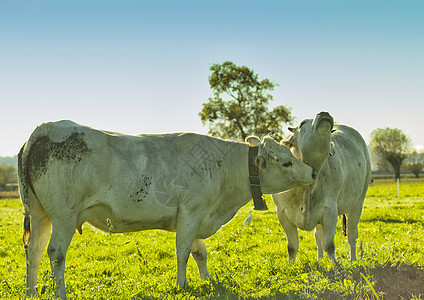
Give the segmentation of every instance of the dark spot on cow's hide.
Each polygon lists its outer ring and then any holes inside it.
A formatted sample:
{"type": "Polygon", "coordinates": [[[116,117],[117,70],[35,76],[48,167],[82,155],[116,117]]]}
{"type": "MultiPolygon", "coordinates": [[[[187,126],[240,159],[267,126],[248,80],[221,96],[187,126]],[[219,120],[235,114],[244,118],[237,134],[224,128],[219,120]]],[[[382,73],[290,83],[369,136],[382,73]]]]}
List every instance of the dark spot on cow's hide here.
{"type": "Polygon", "coordinates": [[[216,161],[219,168],[220,167],[222,166],[222,159],[219,159],[216,161]]]}
{"type": "Polygon", "coordinates": [[[30,155],[28,156],[29,170],[34,180],[47,173],[49,162],[51,159],[65,162],[80,161],[91,151],[88,147],[84,139],[84,133],[74,132],[61,142],[54,142],[47,136],[42,137],[35,141],[30,150],[30,155]]]}
{"type": "Polygon", "coordinates": [[[135,191],[131,194],[131,199],[134,201],[141,202],[147,195],[148,197],[150,187],[152,183],[152,178],[147,176],[142,176],[141,179],[137,180],[136,187],[135,191]]]}

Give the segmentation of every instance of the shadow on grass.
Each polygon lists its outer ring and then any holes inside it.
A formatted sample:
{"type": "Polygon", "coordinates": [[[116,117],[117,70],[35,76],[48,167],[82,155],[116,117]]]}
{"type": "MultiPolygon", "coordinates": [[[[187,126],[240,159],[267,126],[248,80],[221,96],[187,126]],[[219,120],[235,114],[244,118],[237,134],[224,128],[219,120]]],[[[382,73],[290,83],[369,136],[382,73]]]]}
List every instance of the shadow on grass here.
{"type": "MultiPolygon", "coordinates": [[[[294,295],[289,295],[283,294],[277,291],[270,296],[258,297],[243,296],[238,286],[238,283],[228,276],[221,276],[221,278],[216,274],[199,286],[184,291],[176,287],[171,288],[167,297],[169,299],[215,299],[238,300],[248,300],[259,299],[264,300],[269,299],[296,300],[303,299],[305,298],[294,295]]],[[[139,292],[131,298],[132,300],[164,299],[163,296],[155,298],[142,292],[139,292]]]]}
{"type": "Polygon", "coordinates": [[[303,299],[304,298],[295,295],[289,294],[283,294],[278,291],[274,291],[271,296],[255,297],[247,296],[243,296],[240,290],[239,284],[230,277],[226,275],[222,276],[215,275],[210,279],[208,284],[201,288],[190,291],[190,296],[194,297],[197,299],[211,299],[246,300],[260,299],[263,300],[270,299],[293,300],[303,299]]]}
{"type": "Polygon", "coordinates": [[[409,299],[413,298],[420,299],[424,296],[424,270],[413,264],[411,265],[399,262],[394,264],[387,261],[385,264],[376,266],[368,271],[374,278],[375,283],[374,288],[377,292],[382,295],[381,299],[389,300],[394,299],[409,299]]]}
{"type": "Polygon", "coordinates": [[[310,267],[316,269],[333,283],[325,287],[314,290],[312,281],[310,286],[306,285],[302,290],[281,292],[277,288],[267,296],[261,297],[243,297],[238,292],[237,283],[227,276],[220,279],[216,277],[212,279],[209,286],[210,290],[206,294],[201,290],[191,292],[192,297],[204,299],[274,299],[288,300],[307,299],[381,299],[387,300],[402,299],[423,299],[424,293],[424,269],[414,264],[409,264],[399,261],[388,260],[383,263],[377,263],[373,266],[357,265],[357,267],[344,269],[340,267],[330,268],[323,267],[318,263],[310,267]],[[343,284],[346,280],[351,282],[358,288],[348,291],[343,288],[343,284]],[[365,277],[369,278],[374,283],[370,284],[365,277]]]}
{"type": "MultiPolygon", "coordinates": [[[[270,299],[287,300],[310,299],[382,299],[386,300],[399,299],[423,299],[424,293],[424,270],[414,264],[406,264],[402,262],[394,262],[389,260],[382,264],[377,262],[374,266],[357,265],[355,268],[330,268],[332,269],[321,268],[317,263],[313,269],[317,268],[332,283],[348,281],[352,281],[358,288],[353,291],[348,292],[340,286],[336,288],[330,285],[315,291],[313,286],[305,287],[303,291],[296,291],[282,292],[277,289],[267,296],[257,297],[243,296],[237,282],[227,275],[219,274],[214,275],[211,279],[196,287],[185,291],[179,289],[175,287],[171,288],[169,292],[169,299],[222,299],[237,300],[241,299],[246,300],[256,299],[265,300],[270,299]]],[[[132,299],[164,299],[162,298],[153,298],[141,292],[132,297],[132,299]]]]}
{"type": "Polygon", "coordinates": [[[402,220],[398,219],[388,218],[376,217],[378,218],[366,219],[361,219],[361,222],[367,223],[371,223],[380,222],[388,224],[403,224],[405,223],[410,224],[414,224],[418,223],[420,224],[424,224],[424,222],[420,220],[408,219],[402,220]]]}

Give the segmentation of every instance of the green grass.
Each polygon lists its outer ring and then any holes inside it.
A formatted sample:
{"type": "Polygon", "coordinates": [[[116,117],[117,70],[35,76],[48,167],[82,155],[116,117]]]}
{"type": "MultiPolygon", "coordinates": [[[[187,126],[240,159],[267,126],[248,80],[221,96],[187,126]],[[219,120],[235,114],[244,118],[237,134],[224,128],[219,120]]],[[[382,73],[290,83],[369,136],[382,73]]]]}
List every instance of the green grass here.
{"type": "MultiPolygon", "coordinates": [[[[242,208],[235,218],[213,236],[205,241],[208,252],[208,266],[212,279],[208,281],[200,280],[194,259],[189,259],[187,274],[190,287],[189,291],[181,291],[176,286],[175,234],[162,231],[147,231],[124,234],[107,234],[96,230],[85,224],[82,235],[76,233],[68,252],[66,266],[66,279],[68,298],[73,299],[279,299],[424,299],[424,181],[406,181],[401,183],[401,198],[397,197],[396,183],[391,181],[377,182],[370,186],[359,226],[358,262],[349,263],[349,248],[346,237],[342,235],[340,220],[336,236],[336,255],[340,265],[336,268],[327,258],[316,262],[316,247],[312,232],[300,232],[300,249],[295,263],[288,263],[285,235],[275,215],[275,207],[269,197],[267,201],[270,210],[266,212],[254,212],[252,224],[243,226],[243,222],[251,210],[252,202],[242,208]]],[[[25,287],[25,258],[21,239],[23,211],[20,200],[0,200],[0,295],[2,299],[23,299],[25,287]]],[[[40,270],[38,288],[45,290],[42,299],[51,299],[54,295],[48,258],[45,254],[40,270]]]]}

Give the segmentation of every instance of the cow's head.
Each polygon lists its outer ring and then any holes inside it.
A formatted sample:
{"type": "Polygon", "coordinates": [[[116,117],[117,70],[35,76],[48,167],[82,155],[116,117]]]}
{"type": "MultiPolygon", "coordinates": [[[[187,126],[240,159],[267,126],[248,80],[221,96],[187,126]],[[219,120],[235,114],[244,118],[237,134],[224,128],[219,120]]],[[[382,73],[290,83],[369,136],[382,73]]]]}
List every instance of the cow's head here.
{"type": "Polygon", "coordinates": [[[265,194],[279,193],[298,186],[304,186],[312,184],[315,179],[315,170],[311,167],[297,159],[286,146],[280,144],[270,137],[268,136],[261,141],[255,137],[249,137],[245,140],[252,146],[259,146],[258,154],[254,159],[254,163],[259,170],[259,176],[261,180],[261,191],[265,194]]]}
{"type": "Polygon", "coordinates": [[[333,149],[334,145],[331,140],[331,136],[334,123],[333,117],[327,112],[321,112],[316,115],[314,119],[304,119],[296,128],[288,128],[293,133],[281,142],[286,146],[289,147],[294,155],[295,156],[318,171],[326,160],[328,156],[333,154],[333,149]]]}

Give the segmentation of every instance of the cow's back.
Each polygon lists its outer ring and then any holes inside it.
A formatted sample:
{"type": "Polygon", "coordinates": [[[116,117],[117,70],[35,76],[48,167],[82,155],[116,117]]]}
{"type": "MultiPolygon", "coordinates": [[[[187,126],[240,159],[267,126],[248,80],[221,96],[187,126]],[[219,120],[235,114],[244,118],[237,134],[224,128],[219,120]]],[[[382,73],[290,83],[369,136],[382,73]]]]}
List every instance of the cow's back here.
{"type": "MultiPolygon", "coordinates": [[[[176,133],[157,135],[142,135],[136,136],[98,130],[69,121],[59,121],[40,125],[32,134],[26,145],[28,162],[28,169],[32,179],[36,180],[47,173],[52,162],[56,164],[89,167],[100,173],[98,175],[106,176],[108,172],[116,173],[121,171],[125,173],[137,172],[168,172],[162,168],[173,170],[182,168],[187,171],[202,161],[203,173],[207,172],[212,177],[213,168],[204,164],[212,160],[215,165],[220,165],[220,156],[224,157],[229,144],[220,140],[201,135],[189,133],[176,133]]],[[[195,175],[202,175],[201,172],[195,175]]]]}
{"type": "MultiPolygon", "coordinates": [[[[351,127],[346,125],[336,123],[334,127],[335,131],[332,135],[332,140],[335,146],[334,152],[341,152],[336,154],[342,154],[343,164],[341,167],[347,166],[353,164],[364,172],[365,175],[369,175],[371,171],[371,165],[370,158],[367,145],[366,144],[360,133],[351,127]]],[[[355,170],[349,170],[353,172],[355,170]]]]}
{"type": "Polygon", "coordinates": [[[368,148],[364,140],[358,131],[351,127],[343,124],[336,123],[334,126],[334,132],[332,135],[332,139],[335,144],[343,147],[344,151],[351,152],[356,155],[364,155],[365,160],[369,161],[368,148]]]}
{"type": "Polygon", "coordinates": [[[327,159],[328,166],[326,170],[328,176],[319,178],[320,184],[328,187],[328,190],[337,195],[338,193],[338,208],[339,214],[345,213],[351,209],[352,205],[363,205],[357,201],[362,197],[368,186],[371,174],[371,164],[367,146],[361,135],[354,129],[346,125],[336,123],[334,127],[335,131],[332,135],[332,141],[334,144],[334,154],[327,159]]]}

